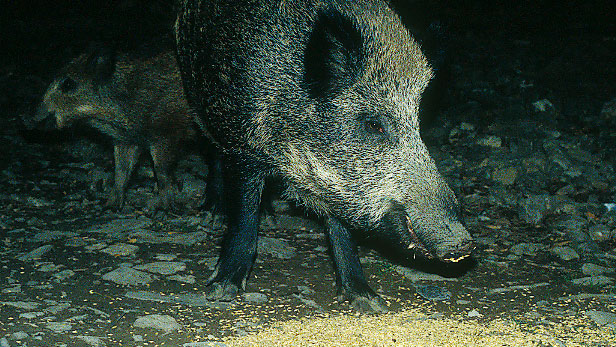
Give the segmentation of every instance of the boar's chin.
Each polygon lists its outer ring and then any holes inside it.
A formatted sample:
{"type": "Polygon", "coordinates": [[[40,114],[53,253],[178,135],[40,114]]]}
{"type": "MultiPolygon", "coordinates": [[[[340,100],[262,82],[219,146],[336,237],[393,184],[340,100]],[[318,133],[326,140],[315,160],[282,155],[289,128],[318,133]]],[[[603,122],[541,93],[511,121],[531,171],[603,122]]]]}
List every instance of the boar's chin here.
{"type": "Polygon", "coordinates": [[[452,222],[442,221],[441,225],[426,227],[417,224],[407,215],[405,228],[407,233],[405,238],[408,243],[407,249],[415,254],[428,259],[437,259],[444,262],[451,263],[457,263],[469,257],[474,247],[471,236],[462,225],[462,224],[456,221],[452,222]]]}

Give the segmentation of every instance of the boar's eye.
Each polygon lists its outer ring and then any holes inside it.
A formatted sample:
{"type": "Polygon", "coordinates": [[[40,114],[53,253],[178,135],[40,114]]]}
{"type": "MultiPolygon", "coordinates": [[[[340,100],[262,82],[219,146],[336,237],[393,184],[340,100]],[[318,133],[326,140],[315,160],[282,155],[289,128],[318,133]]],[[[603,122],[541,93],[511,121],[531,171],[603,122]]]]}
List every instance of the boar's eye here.
{"type": "Polygon", "coordinates": [[[384,126],[383,125],[379,120],[372,119],[364,120],[364,124],[366,131],[372,134],[382,135],[386,135],[384,126]]]}
{"type": "Polygon", "coordinates": [[[67,93],[72,91],[76,88],[77,84],[77,82],[69,77],[67,77],[61,82],[60,87],[62,93],[67,93]]]}

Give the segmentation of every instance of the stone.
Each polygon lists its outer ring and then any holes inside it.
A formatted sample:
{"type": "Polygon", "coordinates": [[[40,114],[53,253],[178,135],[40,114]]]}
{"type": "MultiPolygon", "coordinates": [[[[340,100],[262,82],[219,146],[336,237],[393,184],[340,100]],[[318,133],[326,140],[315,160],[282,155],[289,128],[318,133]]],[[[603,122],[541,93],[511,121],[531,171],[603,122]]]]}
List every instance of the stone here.
{"type": "Polygon", "coordinates": [[[232,302],[215,301],[211,301],[201,294],[163,294],[146,291],[135,291],[126,293],[125,296],[132,299],[166,303],[179,304],[197,307],[205,306],[216,309],[221,309],[225,310],[232,307],[232,302]]]}
{"type": "Polygon", "coordinates": [[[586,315],[592,319],[597,325],[602,326],[610,324],[616,324],[616,314],[614,313],[600,311],[590,310],[591,311],[586,311],[586,315]]]}
{"type": "Polygon", "coordinates": [[[502,141],[500,137],[496,136],[488,136],[477,140],[477,144],[481,146],[495,148],[500,148],[502,145],[502,141]]]}
{"type": "Polygon", "coordinates": [[[156,232],[149,230],[139,230],[141,231],[131,232],[130,237],[134,239],[139,243],[146,243],[157,244],[166,243],[190,246],[203,242],[209,239],[210,237],[207,232],[201,231],[176,233],[160,232],[156,232]]]}
{"type": "Polygon", "coordinates": [[[121,267],[106,274],[101,277],[105,280],[117,283],[123,285],[144,285],[150,283],[156,279],[156,277],[145,272],[139,271],[132,268],[126,267],[121,267]]]}
{"type": "Polygon", "coordinates": [[[75,275],[75,273],[73,270],[67,269],[62,271],[61,271],[53,275],[55,281],[60,282],[75,275]]]}
{"type": "Polygon", "coordinates": [[[578,216],[566,216],[566,217],[557,221],[553,223],[553,226],[567,233],[572,240],[578,242],[586,242],[590,240],[588,233],[584,230],[587,224],[586,220],[578,216]]]}
{"type": "Polygon", "coordinates": [[[307,296],[315,294],[315,291],[307,286],[297,286],[297,288],[300,294],[307,296]]]}
{"type": "Polygon", "coordinates": [[[200,196],[204,195],[206,190],[206,181],[195,176],[190,174],[184,174],[177,178],[182,182],[182,193],[187,195],[191,197],[200,196]]]}
{"type": "Polygon", "coordinates": [[[161,261],[140,265],[135,267],[135,269],[165,275],[170,275],[186,270],[186,264],[182,262],[174,262],[161,261]]]}
{"type": "Polygon", "coordinates": [[[127,256],[132,257],[136,256],[136,252],[139,250],[139,246],[122,243],[117,243],[106,248],[102,250],[102,252],[116,257],[123,256],[127,256]]]}
{"type": "Polygon", "coordinates": [[[572,281],[573,284],[587,286],[601,286],[611,284],[614,282],[614,279],[609,277],[598,275],[596,276],[592,276],[574,279],[572,281]]]}
{"type": "Polygon", "coordinates": [[[165,333],[169,333],[173,331],[181,329],[182,327],[172,316],[166,315],[153,314],[149,315],[138,317],[133,325],[134,327],[141,328],[150,328],[164,331],[165,333]]]}
{"type": "Polygon", "coordinates": [[[72,324],[67,322],[48,322],[46,325],[47,328],[55,332],[56,333],[65,333],[71,330],[72,328],[72,324]]]}
{"type": "Polygon", "coordinates": [[[78,335],[76,338],[84,342],[90,346],[95,347],[105,347],[106,345],[104,342],[104,338],[93,336],[78,335]]]}
{"type": "Polygon", "coordinates": [[[173,275],[166,278],[169,280],[171,280],[184,283],[191,284],[192,284],[196,283],[196,279],[194,275],[173,275]]]}
{"type": "Polygon", "coordinates": [[[416,292],[422,297],[427,300],[434,301],[445,301],[451,299],[451,294],[446,288],[432,285],[415,285],[416,292]]]}
{"type": "Polygon", "coordinates": [[[38,308],[41,304],[37,302],[29,301],[1,301],[0,304],[13,307],[16,308],[26,310],[34,310],[38,308]]]}
{"type": "Polygon", "coordinates": [[[22,287],[20,284],[16,284],[11,287],[6,288],[1,291],[4,294],[13,294],[22,292],[22,287]]]}
{"type": "Polygon", "coordinates": [[[496,168],[492,173],[492,179],[504,185],[508,186],[514,184],[518,176],[518,170],[513,167],[507,167],[503,168],[496,168]]]}
{"type": "Polygon", "coordinates": [[[53,203],[44,199],[32,197],[33,196],[28,196],[30,197],[27,197],[26,201],[28,204],[38,208],[44,207],[48,207],[53,205],[53,203]]]}
{"type": "Polygon", "coordinates": [[[20,332],[16,332],[12,334],[11,335],[11,339],[16,340],[21,340],[25,339],[29,337],[29,334],[23,331],[18,331],[20,332]]]}
{"type": "Polygon", "coordinates": [[[174,254],[157,254],[154,258],[160,261],[172,261],[176,259],[178,255],[174,254]]]}
{"type": "Polygon", "coordinates": [[[36,233],[30,240],[31,242],[38,243],[46,243],[61,239],[72,238],[76,237],[79,233],[74,232],[54,230],[46,230],[36,233]]]}
{"type": "Polygon", "coordinates": [[[553,104],[547,99],[542,99],[532,103],[535,112],[545,112],[554,108],[553,104]]]}
{"type": "Polygon", "coordinates": [[[588,232],[590,236],[594,241],[599,242],[608,241],[612,239],[614,234],[612,230],[611,230],[606,226],[602,224],[598,224],[590,226],[589,225],[588,232]]]}
{"type": "Polygon", "coordinates": [[[412,282],[425,281],[423,280],[432,281],[458,281],[458,279],[454,277],[446,277],[435,274],[428,273],[413,269],[401,266],[402,265],[394,265],[392,269],[412,282]]]}
{"type": "Polygon", "coordinates": [[[467,315],[469,317],[473,318],[477,318],[482,316],[482,314],[480,314],[476,309],[472,309],[474,310],[469,311],[467,315]]]}
{"type": "Polygon", "coordinates": [[[519,201],[518,204],[518,210],[520,218],[531,224],[537,225],[543,220],[545,216],[556,208],[557,200],[546,194],[540,195],[533,195],[519,201]]]}
{"type": "Polygon", "coordinates": [[[17,259],[25,262],[28,261],[39,259],[52,249],[54,247],[51,245],[44,245],[18,257],[17,259]]]}
{"type": "Polygon", "coordinates": [[[601,275],[607,273],[612,273],[614,272],[614,268],[601,266],[591,263],[586,263],[582,265],[582,273],[586,275],[591,276],[601,275]]]}
{"type": "Polygon", "coordinates": [[[289,212],[291,209],[290,203],[288,201],[284,200],[273,200],[271,203],[272,208],[275,213],[279,214],[283,214],[289,212]]]}
{"type": "Polygon", "coordinates": [[[269,300],[266,294],[254,292],[249,292],[251,293],[246,293],[242,294],[243,299],[247,302],[253,304],[261,304],[265,303],[269,300]]]}
{"type": "Polygon", "coordinates": [[[541,244],[535,243],[521,243],[516,245],[515,245],[510,248],[510,251],[516,255],[520,256],[523,255],[530,256],[534,256],[536,255],[538,251],[542,250],[545,246],[541,244]]]}
{"type": "Polygon", "coordinates": [[[296,253],[296,249],[288,244],[285,240],[274,238],[264,237],[260,237],[258,241],[258,248],[257,252],[260,254],[266,254],[277,258],[284,259],[290,259],[294,257],[296,253]]]}
{"type": "Polygon", "coordinates": [[[29,319],[33,319],[37,317],[45,315],[45,313],[43,312],[38,311],[34,312],[21,313],[18,318],[29,319]]]}
{"type": "Polygon", "coordinates": [[[138,218],[117,219],[101,225],[95,226],[87,230],[88,232],[106,234],[115,239],[125,239],[129,233],[143,231],[152,225],[152,220],[142,216],[138,218]]]}
{"type": "Polygon", "coordinates": [[[464,122],[460,123],[459,127],[461,130],[470,132],[475,130],[475,125],[470,123],[469,123],[464,122]]]}
{"type": "Polygon", "coordinates": [[[573,249],[571,247],[563,246],[565,247],[558,246],[554,247],[549,251],[554,255],[557,256],[564,261],[568,261],[580,258],[579,254],[573,249]]]}
{"type": "Polygon", "coordinates": [[[268,216],[268,218],[264,218],[261,224],[261,228],[265,230],[273,229],[296,230],[302,232],[320,230],[323,228],[315,221],[310,219],[295,216],[281,215],[277,215],[275,216],[268,216]]]}

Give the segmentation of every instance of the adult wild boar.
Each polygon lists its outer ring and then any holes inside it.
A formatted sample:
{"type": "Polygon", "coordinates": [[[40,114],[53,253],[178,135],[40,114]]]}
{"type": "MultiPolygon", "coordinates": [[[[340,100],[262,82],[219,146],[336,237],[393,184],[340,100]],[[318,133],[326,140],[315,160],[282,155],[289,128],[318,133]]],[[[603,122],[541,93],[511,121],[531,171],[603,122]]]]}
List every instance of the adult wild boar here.
{"type": "Polygon", "coordinates": [[[144,52],[119,53],[107,47],[93,45],[85,52],[65,66],[47,89],[34,122],[47,122],[62,129],[76,122],[85,122],[113,139],[115,163],[115,182],[107,205],[118,209],[124,205],[126,187],[142,150],[150,150],[158,185],[158,198],[152,207],[166,209],[174,205],[176,186],[173,174],[178,152],[182,144],[196,135],[194,127],[194,114],[186,102],[174,51],[144,48],[144,52]]]}
{"type": "Polygon", "coordinates": [[[340,1],[279,0],[215,1],[185,0],[176,24],[178,59],[187,98],[221,152],[219,165],[214,165],[213,181],[222,181],[223,208],[228,218],[228,230],[223,239],[222,250],[216,269],[210,278],[207,296],[213,299],[230,300],[244,285],[256,255],[260,199],[265,177],[278,174],[287,185],[286,195],[296,199],[324,218],[341,291],[356,309],[363,311],[382,311],[386,307],[366,282],[351,234],[354,230],[383,236],[392,248],[447,262],[455,262],[468,256],[472,248],[472,238],[460,222],[457,200],[439,173],[420,137],[418,111],[421,95],[432,76],[432,71],[419,46],[385,2],[376,0],[340,1]]]}

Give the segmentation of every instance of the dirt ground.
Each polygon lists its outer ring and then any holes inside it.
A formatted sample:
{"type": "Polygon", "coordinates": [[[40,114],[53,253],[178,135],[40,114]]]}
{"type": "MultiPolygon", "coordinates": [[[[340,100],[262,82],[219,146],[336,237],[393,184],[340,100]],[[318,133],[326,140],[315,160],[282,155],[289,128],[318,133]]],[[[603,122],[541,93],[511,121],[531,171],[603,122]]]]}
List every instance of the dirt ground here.
{"type": "Polygon", "coordinates": [[[125,39],[124,46],[165,33],[170,7],[158,1],[138,12],[139,2],[121,1],[122,6],[95,11],[60,8],[31,9],[15,7],[3,25],[5,51],[0,58],[0,318],[0,347],[17,346],[302,346],[447,346],[615,346],[616,338],[616,108],[616,29],[605,13],[610,2],[592,2],[574,9],[575,16],[567,17],[568,10],[524,2],[517,5],[464,2],[452,8],[436,1],[416,2],[434,18],[417,18],[411,3],[394,2],[407,24],[438,19],[450,23],[447,62],[433,94],[438,101],[422,119],[423,136],[439,169],[460,199],[465,223],[478,243],[473,259],[454,266],[414,259],[393,259],[386,249],[360,248],[361,259],[371,286],[387,301],[391,314],[363,317],[351,311],[347,302],[337,300],[334,272],[320,221],[293,203],[281,200],[272,187],[272,212],[262,219],[258,258],[244,294],[231,303],[208,302],[200,295],[215,263],[224,226],[219,217],[201,208],[208,169],[197,142],[179,163],[177,176],[182,184],[182,205],[177,211],[152,213],[147,207],[156,190],[150,161],[143,160],[128,190],[128,206],[118,213],[103,208],[113,180],[113,152],[109,140],[82,126],[52,133],[25,129],[23,121],[32,115],[55,71],[93,40],[125,39]],[[107,16],[115,11],[137,18],[138,30],[123,17],[107,16]]]}

